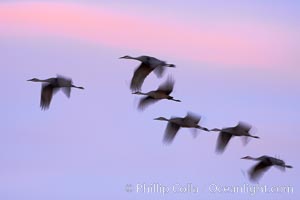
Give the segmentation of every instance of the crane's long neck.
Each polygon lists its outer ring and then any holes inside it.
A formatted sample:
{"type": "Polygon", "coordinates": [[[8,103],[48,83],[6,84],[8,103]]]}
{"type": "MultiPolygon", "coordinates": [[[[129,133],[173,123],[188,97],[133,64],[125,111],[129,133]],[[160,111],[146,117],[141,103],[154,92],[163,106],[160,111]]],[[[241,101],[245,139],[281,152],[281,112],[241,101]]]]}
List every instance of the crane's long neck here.
{"type": "Polygon", "coordinates": [[[148,93],[144,93],[139,91],[137,92],[132,93],[132,94],[141,95],[148,95],[148,93]]]}
{"type": "Polygon", "coordinates": [[[155,118],[154,120],[165,121],[170,122],[171,120],[164,117],[157,117],[159,118],[155,118]]]}
{"type": "Polygon", "coordinates": [[[27,81],[38,82],[50,83],[52,79],[51,78],[49,79],[40,79],[34,78],[27,81]]]}
{"type": "Polygon", "coordinates": [[[254,157],[248,156],[245,158],[243,159],[254,160],[255,161],[260,160],[260,157],[255,157],[257,158],[254,157]]]}
{"type": "Polygon", "coordinates": [[[223,130],[216,128],[214,128],[208,131],[212,131],[219,132],[223,130]]]}
{"type": "Polygon", "coordinates": [[[47,79],[41,80],[40,79],[35,82],[49,82],[47,79]]]}
{"type": "Polygon", "coordinates": [[[206,128],[199,125],[198,126],[197,124],[195,128],[205,131],[209,132],[210,130],[206,128]]]}
{"type": "Polygon", "coordinates": [[[121,58],[125,59],[129,59],[136,60],[140,61],[141,60],[140,57],[139,57],[125,56],[121,58]]]}

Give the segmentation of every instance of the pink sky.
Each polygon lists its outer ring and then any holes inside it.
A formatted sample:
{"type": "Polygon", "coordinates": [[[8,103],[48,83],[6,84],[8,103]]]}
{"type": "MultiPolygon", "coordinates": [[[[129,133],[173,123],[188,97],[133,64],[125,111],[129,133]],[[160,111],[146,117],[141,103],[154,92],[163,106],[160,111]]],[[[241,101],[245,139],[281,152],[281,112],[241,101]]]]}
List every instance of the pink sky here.
{"type": "Polygon", "coordinates": [[[296,33],[274,24],[270,24],[255,22],[247,24],[240,23],[236,21],[231,23],[221,20],[217,25],[212,26],[206,21],[199,20],[198,26],[193,26],[180,20],[165,18],[163,16],[159,22],[144,15],[138,16],[125,11],[119,12],[109,7],[99,6],[95,7],[78,4],[56,3],[10,3],[0,5],[0,35],[16,35],[19,37],[34,37],[44,35],[52,36],[67,37],[101,45],[129,50],[138,51],[145,54],[158,55],[177,56],[185,60],[191,60],[201,63],[230,66],[278,68],[293,68],[300,62],[295,52],[300,51],[299,48],[295,43],[296,33]]]}

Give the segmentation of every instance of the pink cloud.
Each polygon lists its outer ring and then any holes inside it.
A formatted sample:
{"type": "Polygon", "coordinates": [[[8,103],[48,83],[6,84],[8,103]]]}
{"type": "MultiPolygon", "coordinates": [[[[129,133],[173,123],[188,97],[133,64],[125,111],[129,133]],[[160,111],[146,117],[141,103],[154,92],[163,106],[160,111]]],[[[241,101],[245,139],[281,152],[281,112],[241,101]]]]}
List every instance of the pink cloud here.
{"type": "Polygon", "coordinates": [[[280,68],[284,66],[294,67],[300,60],[295,54],[299,47],[293,43],[294,33],[276,25],[269,25],[268,27],[259,23],[245,24],[239,23],[223,24],[221,20],[218,25],[211,27],[208,22],[203,23],[199,22],[197,27],[190,24],[176,23],[176,18],[172,21],[162,17],[161,21],[156,21],[146,16],[137,16],[128,12],[119,12],[108,7],[95,6],[95,7],[78,4],[54,3],[8,3],[0,5],[0,26],[1,34],[13,34],[21,37],[28,36],[52,35],[64,37],[68,37],[117,48],[122,48],[130,50],[136,50],[154,55],[162,54],[199,62],[220,65],[254,67],[273,67],[280,68]]]}

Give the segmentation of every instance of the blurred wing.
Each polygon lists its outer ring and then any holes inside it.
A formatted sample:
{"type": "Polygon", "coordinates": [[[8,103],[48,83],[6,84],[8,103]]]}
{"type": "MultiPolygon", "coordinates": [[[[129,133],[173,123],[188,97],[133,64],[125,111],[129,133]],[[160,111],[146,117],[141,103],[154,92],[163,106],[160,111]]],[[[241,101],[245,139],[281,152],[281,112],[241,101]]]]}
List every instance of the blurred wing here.
{"type": "Polygon", "coordinates": [[[251,139],[251,137],[242,136],[241,138],[244,146],[248,144],[251,139]]]}
{"type": "Polygon", "coordinates": [[[190,130],[194,138],[196,138],[197,137],[199,132],[198,133],[199,129],[193,128],[190,129],[190,130]]]}
{"type": "Polygon", "coordinates": [[[200,121],[201,117],[190,112],[184,117],[184,122],[188,122],[198,124],[200,121]]]}
{"type": "Polygon", "coordinates": [[[167,77],[169,78],[162,84],[161,84],[157,90],[162,92],[168,95],[173,91],[174,85],[174,81],[171,77],[167,77]]]}
{"type": "Polygon", "coordinates": [[[284,172],[285,172],[285,167],[283,166],[275,165],[276,168],[284,172]]]}
{"type": "Polygon", "coordinates": [[[258,181],[265,172],[269,169],[271,165],[263,161],[260,161],[259,163],[252,168],[250,169],[249,174],[251,180],[254,181],[258,181]]]}
{"type": "Polygon", "coordinates": [[[139,103],[138,108],[141,110],[143,110],[150,105],[157,102],[159,100],[155,99],[152,98],[148,96],[143,98],[142,98],[139,103]]]}
{"type": "Polygon", "coordinates": [[[164,72],[166,67],[164,66],[158,66],[154,68],[154,73],[155,73],[158,78],[159,76],[159,78],[163,76],[164,72]]]}
{"type": "Polygon", "coordinates": [[[67,79],[65,80],[71,79],[67,77],[59,74],[57,74],[57,78],[60,79],[67,79]]]}
{"type": "Polygon", "coordinates": [[[284,161],[280,159],[277,159],[276,157],[276,164],[274,166],[278,169],[282,171],[285,171],[285,167],[286,165],[284,161]]]}
{"type": "Polygon", "coordinates": [[[61,75],[57,75],[57,82],[59,87],[70,87],[72,84],[72,79],[65,77],[61,75]]]}
{"type": "Polygon", "coordinates": [[[133,91],[140,91],[143,83],[146,77],[150,74],[153,69],[147,65],[143,63],[141,63],[141,64],[134,72],[134,74],[131,81],[130,89],[133,91]]]}
{"type": "Polygon", "coordinates": [[[52,85],[50,84],[43,84],[42,86],[41,95],[40,106],[42,110],[45,110],[49,108],[52,98],[54,91],[54,89],[52,85]]]}
{"type": "Polygon", "coordinates": [[[226,147],[232,136],[231,134],[224,132],[220,132],[218,137],[216,151],[219,153],[223,153],[226,147]]]}
{"type": "Polygon", "coordinates": [[[69,98],[70,98],[71,91],[71,87],[62,87],[61,89],[64,94],[69,98]]]}
{"type": "Polygon", "coordinates": [[[163,138],[164,143],[168,144],[172,143],[172,142],[174,139],[177,133],[180,128],[180,126],[174,123],[169,122],[165,131],[164,140],[163,138]]]}
{"type": "Polygon", "coordinates": [[[249,132],[252,127],[252,126],[244,122],[239,122],[236,128],[237,128],[246,132],[249,132]]]}

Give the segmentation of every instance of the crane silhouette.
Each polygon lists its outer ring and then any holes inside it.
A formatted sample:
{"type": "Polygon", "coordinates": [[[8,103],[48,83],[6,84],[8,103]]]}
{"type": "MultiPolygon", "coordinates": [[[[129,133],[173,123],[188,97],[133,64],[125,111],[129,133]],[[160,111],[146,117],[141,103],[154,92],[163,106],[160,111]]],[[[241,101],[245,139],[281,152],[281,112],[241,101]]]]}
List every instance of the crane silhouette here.
{"type": "Polygon", "coordinates": [[[42,84],[41,96],[40,105],[41,109],[44,110],[49,109],[49,108],[53,95],[60,89],[63,91],[68,98],[70,97],[71,89],[71,88],[84,89],[83,87],[74,86],[71,79],[59,75],[55,78],[50,78],[42,80],[40,79],[34,78],[26,81],[37,82],[41,82],[42,84]]]}
{"type": "Polygon", "coordinates": [[[231,127],[220,129],[216,128],[209,130],[211,131],[215,131],[220,132],[218,138],[217,142],[216,151],[219,153],[223,153],[230,140],[233,136],[240,136],[256,138],[258,139],[259,138],[258,136],[254,136],[249,133],[252,127],[252,126],[247,124],[243,122],[239,122],[235,127],[231,127]]]}
{"type": "Polygon", "coordinates": [[[167,144],[170,144],[174,139],[176,135],[180,128],[193,128],[202,130],[206,131],[210,131],[208,129],[197,124],[200,122],[201,117],[189,112],[186,116],[182,118],[180,117],[173,117],[169,119],[167,119],[164,117],[160,117],[153,119],[155,120],[166,121],[168,122],[167,127],[166,127],[163,141],[167,144]]]}
{"type": "Polygon", "coordinates": [[[173,64],[168,64],[164,61],[158,59],[154,57],[146,56],[132,57],[128,55],[119,58],[122,59],[130,59],[137,60],[141,62],[140,66],[135,70],[131,81],[130,88],[133,92],[140,91],[144,81],[147,76],[153,71],[155,72],[158,77],[162,76],[164,72],[166,67],[175,67],[175,65],[173,64]]]}
{"type": "Polygon", "coordinates": [[[256,158],[249,156],[242,157],[241,159],[245,159],[250,160],[259,161],[258,163],[249,170],[249,176],[251,181],[258,181],[262,176],[270,167],[275,166],[282,170],[283,172],[285,169],[286,168],[292,168],[292,166],[288,165],[286,165],[284,161],[280,159],[269,156],[263,155],[265,156],[258,157],[256,158]]]}
{"type": "Polygon", "coordinates": [[[157,90],[152,91],[145,93],[139,91],[132,93],[135,94],[140,95],[144,95],[147,97],[142,98],[139,103],[138,108],[141,110],[145,109],[148,106],[160,100],[165,99],[177,102],[182,102],[179,100],[175,99],[171,96],[169,95],[172,93],[174,85],[174,80],[170,77],[169,76],[165,83],[161,84],[158,88],[157,90]]]}

